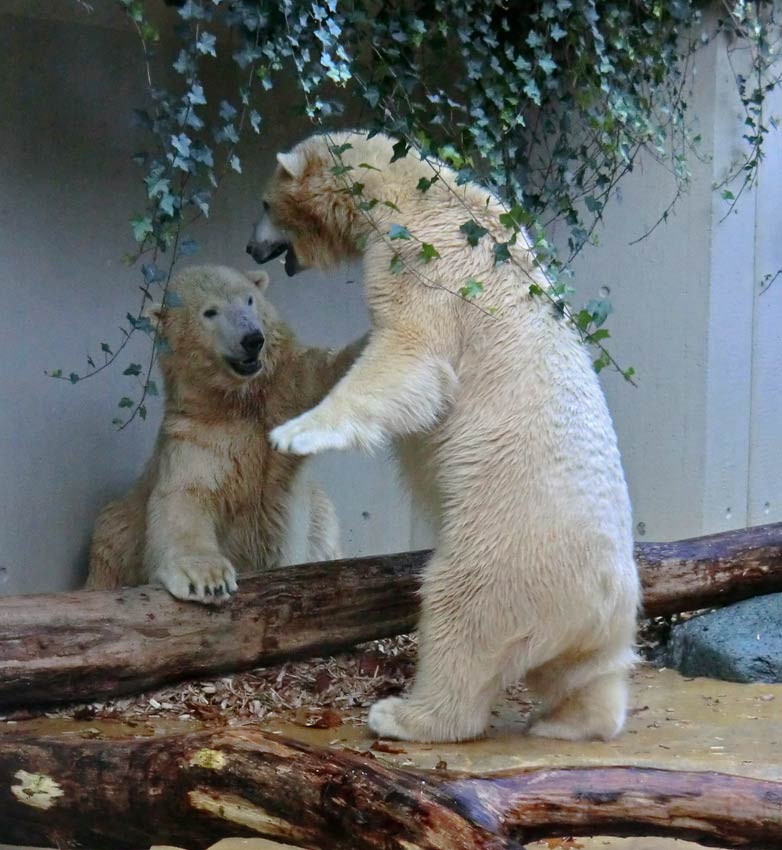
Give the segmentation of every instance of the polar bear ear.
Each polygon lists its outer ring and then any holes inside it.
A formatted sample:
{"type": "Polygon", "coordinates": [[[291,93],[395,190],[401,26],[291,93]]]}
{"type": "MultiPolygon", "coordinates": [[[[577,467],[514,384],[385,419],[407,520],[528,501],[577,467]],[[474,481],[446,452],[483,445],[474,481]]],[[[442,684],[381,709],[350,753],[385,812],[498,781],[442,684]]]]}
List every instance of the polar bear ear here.
{"type": "Polygon", "coordinates": [[[250,270],[245,270],[244,274],[261,292],[265,292],[270,282],[270,276],[265,270],[259,269],[252,269],[250,270]]]}
{"type": "Polygon", "coordinates": [[[155,301],[147,301],[141,311],[140,317],[148,319],[153,328],[157,328],[160,324],[162,319],[164,308],[162,303],[155,301]]]}
{"type": "Polygon", "coordinates": [[[296,178],[300,176],[304,169],[305,160],[302,153],[293,151],[288,153],[277,153],[277,161],[283,171],[291,177],[296,178]]]}

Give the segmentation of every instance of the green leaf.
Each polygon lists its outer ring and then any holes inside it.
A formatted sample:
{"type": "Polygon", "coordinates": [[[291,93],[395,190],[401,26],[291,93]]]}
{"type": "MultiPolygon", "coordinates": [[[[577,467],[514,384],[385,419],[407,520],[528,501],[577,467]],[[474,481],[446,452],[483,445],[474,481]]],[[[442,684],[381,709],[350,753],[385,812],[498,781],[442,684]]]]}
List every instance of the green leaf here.
{"type": "Polygon", "coordinates": [[[77,384],[80,380],[80,376],[76,373],[71,372],[69,376],[69,381],[73,384],[77,384]]]}
{"type": "Polygon", "coordinates": [[[147,411],[146,407],[142,404],[141,406],[140,404],[138,411],[139,415],[142,420],[146,420],[147,415],[147,411]]]}
{"type": "Polygon", "coordinates": [[[340,157],[347,151],[353,148],[353,145],[349,143],[344,143],[341,145],[336,145],[330,146],[330,150],[336,157],[340,157]]]}
{"type": "Polygon", "coordinates": [[[155,397],[159,396],[158,386],[154,380],[149,380],[145,386],[145,390],[148,396],[155,397]]]}
{"type": "Polygon", "coordinates": [[[152,222],[149,216],[135,216],[130,222],[133,232],[135,240],[139,243],[143,243],[146,237],[153,232],[153,227],[152,222]]]}
{"type": "Polygon", "coordinates": [[[122,374],[128,376],[137,376],[141,374],[142,368],[140,364],[136,363],[131,363],[123,372],[122,374]]]}
{"type": "Polygon", "coordinates": [[[384,202],[383,200],[383,205],[395,211],[396,212],[401,212],[401,211],[397,205],[391,201],[387,200],[385,200],[384,202]]]}
{"type": "Polygon", "coordinates": [[[110,347],[107,343],[103,342],[102,342],[100,346],[102,352],[103,352],[111,356],[113,353],[110,347]]]}
{"type": "Polygon", "coordinates": [[[418,191],[424,193],[429,190],[434,183],[438,180],[438,176],[436,174],[434,177],[430,178],[421,177],[418,182],[417,187],[418,191]]]}
{"type": "Polygon", "coordinates": [[[464,286],[459,291],[459,295],[466,300],[472,300],[478,296],[483,291],[484,287],[482,282],[473,277],[470,277],[464,286]]]}
{"type": "Polygon", "coordinates": [[[365,162],[361,163],[360,162],[358,167],[362,168],[376,171],[380,172],[382,170],[372,165],[365,162]]]}
{"type": "Polygon", "coordinates": [[[392,274],[398,274],[402,272],[404,268],[404,262],[402,258],[399,254],[395,253],[394,254],[391,259],[389,268],[392,274]]]}
{"type": "Polygon", "coordinates": [[[410,147],[407,142],[403,140],[398,140],[393,146],[393,154],[390,162],[392,163],[402,158],[406,157],[409,151],[410,147]]]}
{"type": "Polygon", "coordinates": [[[233,154],[229,160],[229,164],[232,170],[238,173],[242,173],[241,162],[237,155],[233,154]]]}
{"type": "Polygon", "coordinates": [[[418,256],[423,262],[427,263],[434,259],[440,258],[442,256],[432,244],[423,242],[418,256]]]}
{"type": "Polygon", "coordinates": [[[607,328],[603,328],[595,331],[588,336],[588,341],[591,343],[596,344],[610,337],[610,332],[607,328]]]}
{"type": "Polygon", "coordinates": [[[134,404],[133,400],[128,397],[123,397],[120,401],[118,405],[121,408],[133,408],[134,404]]]}
{"type": "Polygon", "coordinates": [[[607,353],[603,351],[600,356],[593,361],[593,367],[596,373],[600,373],[604,367],[610,366],[611,362],[609,357],[607,353]]]}
{"type": "Polygon", "coordinates": [[[62,378],[63,374],[63,373],[62,369],[56,369],[49,373],[49,377],[56,378],[62,378]]]}
{"type": "Polygon", "coordinates": [[[509,251],[509,242],[498,243],[500,242],[494,244],[493,249],[495,266],[511,260],[511,255],[509,251]]]}
{"type": "Polygon", "coordinates": [[[462,224],[459,229],[466,237],[469,244],[474,247],[478,244],[480,238],[488,232],[487,229],[478,224],[475,220],[471,219],[462,224]]]}
{"type": "Polygon", "coordinates": [[[389,236],[390,240],[396,240],[401,239],[408,240],[412,238],[412,235],[406,227],[398,224],[392,224],[389,230],[389,236]]]}
{"type": "Polygon", "coordinates": [[[353,170],[353,167],[348,165],[335,165],[330,168],[331,173],[338,177],[343,175],[353,170]]]}
{"type": "Polygon", "coordinates": [[[595,325],[599,327],[605,322],[607,318],[613,311],[613,307],[610,301],[606,299],[592,299],[586,304],[586,309],[589,313],[595,325]]]}
{"type": "Polygon", "coordinates": [[[544,296],[544,291],[537,283],[532,283],[529,287],[529,294],[534,297],[544,296]]]}

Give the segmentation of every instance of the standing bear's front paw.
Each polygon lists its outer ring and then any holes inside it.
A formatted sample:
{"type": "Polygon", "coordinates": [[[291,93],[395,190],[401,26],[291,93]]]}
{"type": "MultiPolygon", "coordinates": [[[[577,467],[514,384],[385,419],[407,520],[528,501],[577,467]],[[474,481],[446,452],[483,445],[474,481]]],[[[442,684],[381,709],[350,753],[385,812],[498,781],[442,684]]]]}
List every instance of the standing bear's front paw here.
{"type": "Polygon", "coordinates": [[[351,428],[328,428],[321,422],[317,411],[309,411],[277,427],[270,432],[269,440],[273,448],[281,452],[302,455],[308,455],[331,449],[341,450],[350,447],[352,443],[351,428]]]}
{"type": "Polygon", "coordinates": [[[228,600],[231,593],[237,591],[236,572],[229,560],[220,555],[212,556],[185,556],[173,559],[156,571],[155,577],[173,596],[186,601],[196,601],[204,604],[217,605],[222,604],[228,600]]]}

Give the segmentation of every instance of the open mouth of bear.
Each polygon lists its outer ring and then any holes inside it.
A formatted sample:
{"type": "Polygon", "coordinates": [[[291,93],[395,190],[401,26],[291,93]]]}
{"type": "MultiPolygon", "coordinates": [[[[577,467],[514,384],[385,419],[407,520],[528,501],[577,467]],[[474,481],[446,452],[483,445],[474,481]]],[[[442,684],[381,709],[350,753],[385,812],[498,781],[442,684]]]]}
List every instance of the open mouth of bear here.
{"type": "Polygon", "coordinates": [[[232,370],[237,374],[244,377],[255,375],[260,370],[261,366],[258,358],[249,358],[242,360],[240,359],[226,358],[226,361],[232,370]]]}
{"type": "Polygon", "coordinates": [[[292,245],[289,244],[284,263],[285,270],[288,276],[293,276],[303,269],[292,245]]]}

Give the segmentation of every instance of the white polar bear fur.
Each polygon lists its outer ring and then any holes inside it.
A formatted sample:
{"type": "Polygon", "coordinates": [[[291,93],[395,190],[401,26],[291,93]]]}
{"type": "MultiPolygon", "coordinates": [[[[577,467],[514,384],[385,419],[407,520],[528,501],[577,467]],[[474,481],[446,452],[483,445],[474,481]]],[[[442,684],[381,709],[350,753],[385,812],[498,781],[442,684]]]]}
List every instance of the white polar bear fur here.
{"type": "Polygon", "coordinates": [[[269,276],[262,271],[248,275],[227,267],[205,266],[183,270],[171,285],[181,306],[156,311],[168,345],[160,356],[166,391],[166,408],[153,455],[139,481],[125,498],[108,504],[95,523],[87,588],[107,589],[157,580],[178,598],[207,603],[223,602],[237,587],[236,577],[280,565],[340,558],[340,531],[333,503],[309,478],[300,459],[274,451],[265,438],[270,428],[320,400],[352,363],[362,342],[333,355],[323,350],[301,348],[262,293],[269,276]],[[221,342],[203,315],[204,308],[217,308],[220,315],[233,302],[243,307],[244,319],[259,324],[265,337],[257,373],[245,378],[234,373],[216,350],[221,342]]]}
{"type": "Polygon", "coordinates": [[[393,140],[347,133],[309,138],[283,157],[265,197],[275,229],[288,236],[300,264],[314,266],[354,256],[356,240],[365,235],[364,282],[373,328],[368,346],[347,374],[318,406],[271,432],[277,449],[298,453],[380,445],[395,439],[414,494],[440,524],[436,549],[423,577],[419,662],[409,696],[382,700],[370,710],[369,725],[380,736],[429,741],[465,740],[483,734],[502,686],[523,676],[544,704],[532,734],[569,739],[612,738],[622,729],[626,714],[628,670],[636,659],[633,646],[640,593],[631,532],[631,510],[613,425],[587,350],[547,300],[528,294],[530,283],[548,286],[524,236],[510,249],[515,263],[495,264],[489,235],[471,248],[458,227],[472,215],[501,242],[509,235],[499,222],[500,205],[489,192],[473,183],[457,187],[454,173],[442,166],[437,181],[425,194],[415,188],[420,177],[432,178],[431,166],[412,155],[390,164],[393,140]],[[389,242],[369,226],[332,170],[331,145],[353,145],[342,155],[353,179],[364,183],[363,197],[391,201],[400,211],[378,204],[372,212],[377,229],[386,234],[392,222],[406,225],[415,240],[389,242]],[[472,275],[484,283],[484,291],[471,304],[454,295],[472,275]],[[416,257],[421,241],[433,244],[442,257],[425,265],[416,257]],[[393,250],[408,263],[400,274],[389,271],[393,250]],[[306,228],[317,217],[321,227],[306,228]]]}

